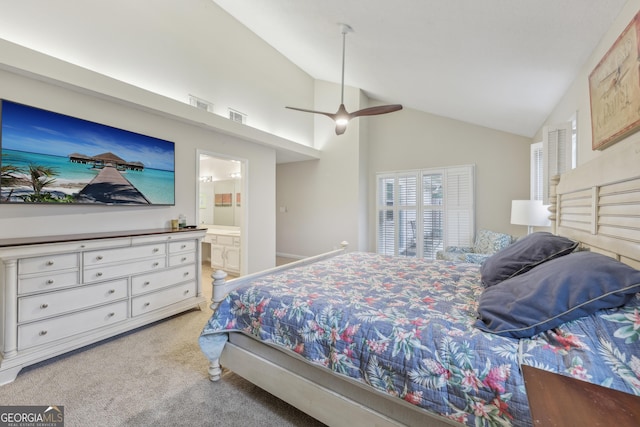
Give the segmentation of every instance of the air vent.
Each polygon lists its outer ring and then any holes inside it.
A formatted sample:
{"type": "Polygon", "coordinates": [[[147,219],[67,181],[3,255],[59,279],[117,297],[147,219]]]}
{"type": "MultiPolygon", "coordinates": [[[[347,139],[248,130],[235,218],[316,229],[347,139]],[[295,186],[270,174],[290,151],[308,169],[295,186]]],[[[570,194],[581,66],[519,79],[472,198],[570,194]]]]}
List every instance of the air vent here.
{"type": "Polygon", "coordinates": [[[214,103],[213,105],[213,103],[193,95],[189,95],[190,105],[191,105],[199,109],[201,109],[209,112],[213,112],[214,103]]]}
{"type": "Polygon", "coordinates": [[[229,119],[236,122],[243,124],[246,124],[247,119],[247,115],[238,111],[229,108],[229,119]]]}

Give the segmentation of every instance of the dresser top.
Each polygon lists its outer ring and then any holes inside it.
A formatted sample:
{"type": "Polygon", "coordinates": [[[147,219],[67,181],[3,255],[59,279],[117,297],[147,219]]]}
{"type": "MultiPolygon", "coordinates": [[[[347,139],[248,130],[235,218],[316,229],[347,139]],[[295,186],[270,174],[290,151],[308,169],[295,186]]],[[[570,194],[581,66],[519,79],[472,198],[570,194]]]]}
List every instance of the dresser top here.
{"type": "Polygon", "coordinates": [[[176,230],[169,228],[162,228],[158,229],[134,230],[122,231],[100,232],[91,233],[71,234],[52,236],[37,236],[17,238],[10,238],[0,239],[0,248],[8,247],[33,245],[55,243],[59,243],[88,240],[128,237],[173,233],[177,234],[198,231],[205,233],[207,228],[189,228],[176,230]]]}

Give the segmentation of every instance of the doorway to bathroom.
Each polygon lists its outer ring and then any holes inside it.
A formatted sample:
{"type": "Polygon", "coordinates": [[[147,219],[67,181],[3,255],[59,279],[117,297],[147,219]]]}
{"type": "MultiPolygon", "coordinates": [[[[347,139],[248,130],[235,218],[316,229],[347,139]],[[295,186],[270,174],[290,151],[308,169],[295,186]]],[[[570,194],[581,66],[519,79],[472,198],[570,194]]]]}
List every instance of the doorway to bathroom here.
{"type": "Polygon", "coordinates": [[[246,173],[246,161],[241,159],[226,157],[216,153],[198,150],[198,191],[197,222],[200,227],[207,227],[207,232],[202,245],[203,264],[214,271],[220,269],[232,276],[239,276],[242,272],[244,254],[242,242],[247,240],[244,232],[246,197],[245,177],[246,173]]]}

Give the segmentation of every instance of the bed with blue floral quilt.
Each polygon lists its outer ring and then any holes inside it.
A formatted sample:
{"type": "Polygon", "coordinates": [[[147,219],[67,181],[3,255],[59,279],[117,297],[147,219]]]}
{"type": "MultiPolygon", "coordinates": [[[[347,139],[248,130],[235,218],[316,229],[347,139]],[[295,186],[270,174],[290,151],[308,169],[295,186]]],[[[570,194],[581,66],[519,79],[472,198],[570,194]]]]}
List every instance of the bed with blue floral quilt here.
{"type": "MultiPolygon", "coordinates": [[[[216,308],[200,335],[200,345],[207,358],[217,364],[230,335],[241,335],[264,344],[331,376],[355,383],[386,399],[401,401],[403,407],[425,415],[426,423],[389,418],[389,424],[493,426],[532,426],[526,391],[520,365],[526,364],[640,396],[640,273],[630,268],[612,272],[627,281],[613,290],[604,285],[588,283],[580,296],[571,294],[576,287],[573,273],[557,280],[559,270],[576,269],[595,260],[575,252],[576,244],[568,238],[559,248],[552,245],[532,255],[530,245],[547,244],[554,236],[537,234],[489,265],[386,256],[364,252],[349,252],[316,262],[260,276],[229,292],[216,308]],[[599,294],[610,296],[617,293],[619,298],[606,305],[599,294]],[[565,303],[550,303],[544,298],[572,300],[565,303]],[[534,280],[538,286],[528,285],[526,280],[534,280]],[[591,287],[606,287],[594,293],[591,287]],[[523,245],[527,254],[522,258],[523,245]]],[[[317,410],[313,415],[323,421],[323,413],[332,412],[331,406],[317,410]]],[[[353,420],[345,420],[344,425],[359,425],[353,420]]]]}

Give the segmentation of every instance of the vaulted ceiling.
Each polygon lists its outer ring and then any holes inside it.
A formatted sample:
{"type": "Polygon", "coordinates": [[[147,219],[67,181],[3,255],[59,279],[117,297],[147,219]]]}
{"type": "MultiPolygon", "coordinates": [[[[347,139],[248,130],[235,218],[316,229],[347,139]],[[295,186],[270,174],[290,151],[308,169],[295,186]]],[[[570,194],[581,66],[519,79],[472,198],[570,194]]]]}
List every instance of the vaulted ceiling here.
{"type": "Polygon", "coordinates": [[[623,7],[627,0],[403,0],[399,1],[379,0],[258,0],[254,1],[212,0],[315,79],[341,83],[342,40],[339,23],[349,24],[355,31],[347,36],[345,84],[363,89],[368,96],[386,103],[401,103],[407,107],[529,137],[533,136],[562,96],[623,7]]]}

